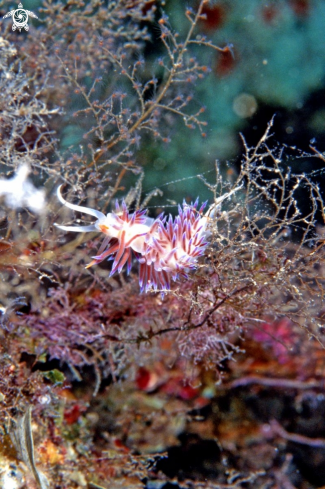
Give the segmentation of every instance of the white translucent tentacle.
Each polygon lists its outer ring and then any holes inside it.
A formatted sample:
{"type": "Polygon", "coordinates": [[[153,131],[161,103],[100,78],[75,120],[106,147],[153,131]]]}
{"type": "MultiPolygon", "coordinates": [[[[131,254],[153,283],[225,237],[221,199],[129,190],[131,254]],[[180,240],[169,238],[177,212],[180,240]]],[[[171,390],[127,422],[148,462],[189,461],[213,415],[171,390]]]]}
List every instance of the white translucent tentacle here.
{"type": "Polygon", "coordinates": [[[57,196],[61,203],[67,207],[71,209],[79,212],[88,214],[93,216],[100,220],[105,219],[106,216],[101,212],[87,207],[75,205],[68,202],[62,197],[61,193],[61,189],[62,185],[60,185],[57,190],[57,196]]]}
{"type": "Polygon", "coordinates": [[[95,224],[90,225],[86,226],[68,226],[60,225],[56,223],[54,223],[54,226],[60,229],[65,231],[80,232],[98,232],[98,229],[95,224]]]}
{"type": "Polygon", "coordinates": [[[220,210],[221,209],[221,205],[223,201],[227,199],[234,194],[234,193],[243,188],[243,184],[240,185],[234,188],[229,192],[224,194],[218,198],[216,200],[209,208],[204,216],[212,218],[215,217],[220,210]]]}

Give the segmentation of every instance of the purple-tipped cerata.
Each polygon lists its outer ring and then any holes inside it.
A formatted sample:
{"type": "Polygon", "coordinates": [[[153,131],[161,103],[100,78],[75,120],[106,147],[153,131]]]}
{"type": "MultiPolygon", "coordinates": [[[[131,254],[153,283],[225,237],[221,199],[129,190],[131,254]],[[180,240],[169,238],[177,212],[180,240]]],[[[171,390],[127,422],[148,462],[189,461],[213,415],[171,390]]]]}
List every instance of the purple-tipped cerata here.
{"type": "Polygon", "coordinates": [[[71,209],[86,213],[98,218],[93,224],[86,226],[56,226],[64,230],[80,232],[89,231],[99,231],[104,233],[107,237],[99,251],[87,268],[106,259],[112,259],[113,263],[110,275],[122,271],[126,264],[129,273],[134,256],[139,261],[139,280],[141,291],[147,292],[153,290],[170,289],[171,280],[176,280],[180,276],[186,276],[187,272],[196,267],[198,259],[205,251],[206,245],[208,217],[203,214],[205,203],[198,209],[198,200],[193,204],[189,205],[184,202],[183,207],[179,207],[179,215],[174,219],[170,214],[168,219],[161,214],[157,219],[147,218],[145,210],[138,210],[130,214],[124,202],[120,205],[116,204],[115,211],[106,215],[96,210],[71,204],[63,199],[59,186],[58,195],[60,202],[71,209]]]}

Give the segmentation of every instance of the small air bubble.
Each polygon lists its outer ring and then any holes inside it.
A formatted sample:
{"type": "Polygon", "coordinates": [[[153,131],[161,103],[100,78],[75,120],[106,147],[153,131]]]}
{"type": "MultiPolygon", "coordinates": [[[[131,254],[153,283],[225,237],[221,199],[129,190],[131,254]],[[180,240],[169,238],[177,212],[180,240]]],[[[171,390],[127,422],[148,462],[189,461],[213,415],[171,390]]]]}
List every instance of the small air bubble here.
{"type": "Polygon", "coordinates": [[[38,399],[40,403],[41,404],[43,405],[47,405],[51,403],[51,396],[47,394],[46,395],[40,396],[38,399]]]}
{"type": "Polygon", "coordinates": [[[233,102],[233,110],[236,114],[237,115],[242,118],[246,118],[252,116],[256,111],[258,107],[257,102],[254,96],[251,95],[246,93],[242,93],[236,97],[233,102]]]}

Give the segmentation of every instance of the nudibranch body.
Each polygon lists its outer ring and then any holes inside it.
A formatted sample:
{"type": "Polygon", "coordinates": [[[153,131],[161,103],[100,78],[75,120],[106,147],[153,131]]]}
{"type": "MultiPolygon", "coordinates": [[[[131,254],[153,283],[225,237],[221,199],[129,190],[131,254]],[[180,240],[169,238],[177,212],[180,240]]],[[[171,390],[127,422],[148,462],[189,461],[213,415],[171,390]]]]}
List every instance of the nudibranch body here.
{"type": "Polygon", "coordinates": [[[117,202],[115,211],[106,215],[99,211],[89,208],[68,203],[62,196],[60,186],[57,191],[58,198],[62,204],[73,210],[91,215],[98,219],[92,224],[87,226],[63,226],[55,224],[58,228],[66,231],[81,232],[101,232],[107,236],[98,254],[86,268],[99,263],[106,259],[114,259],[110,276],[116,272],[121,272],[126,263],[128,272],[130,271],[133,257],[137,258],[139,263],[139,280],[141,291],[147,291],[161,289],[170,289],[171,279],[175,280],[180,276],[187,276],[188,271],[197,267],[198,258],[203,255],[207,245],[209,215],[203,215],[205,203],[197,210],[198,200],[190,205],[183,203],[183,208],[179,207],[179,214],[174,220],[170,214],[168,219],[162,215],[155,219],[146,216],[146,210],[138,210],[130,214],[124,201],[120,206],[117,202]]]}

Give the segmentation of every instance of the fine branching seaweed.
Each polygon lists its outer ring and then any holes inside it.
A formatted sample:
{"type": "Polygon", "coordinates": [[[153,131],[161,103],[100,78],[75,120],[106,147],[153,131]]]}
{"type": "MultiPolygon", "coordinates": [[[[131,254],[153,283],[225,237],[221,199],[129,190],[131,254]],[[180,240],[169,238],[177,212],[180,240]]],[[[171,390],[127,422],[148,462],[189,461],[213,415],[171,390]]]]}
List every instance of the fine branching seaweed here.
{"type": "MultiPolygon", "coordinates": [[[[7,444],[12,418],[21,423],[28,417],[31,442],[30,409],[39,416],[44,438],[41,459],[47,466],[49,481],[58,480],[56,487],[102,487],[106,479],[125,476],[125,487],[136,487],[150,475],[154,463],[136,451],[140,435],[121,434],[124,423],[133,431],[138,409],[154,422],[138,399],[129,410],[119,406],[119,393],[110,408],[116,418],[105,430],[119,433],[118,471],[102,466],[112,446],[105,435],[95,449],[100,420],[83,417],[74,435],[69,427],[108,385],[124,385],[127,392],[132,381],[145,393],[160,388],[159,373],[166,383],[171,371],[181,372],[181,382],[173,380],[179,399],[192,399],[200,385],[225,385],[224,390],[243,378],[247,385],[257,379],[234,365],[253,354],[257,344],[281,364],[288,363],[299,382],[318,382],[324,368],[324,207],[321,193],[313,175],[294,170],[301,157],[325,159],[314,146],[309,153],[289,152],[272,136],[273,119],[261,139],[251,146],[242,138],[243,155],[239,169],[227,172],[225,162],[215,161],[215,177],[195,176],[210,194],[205,210],[187,200],[182,209],[172,208],[173,216],[159,215],[149,206],[157,194],[164,197],[158,181],[152,192],[142,192],[146,172],[138,156],[150,141],[163,146],[177,136],[177,125],[181,124],[202,134],[202,152],[206,135],[204,111],[194,96],[197,82],[209,73],[209,67],[200,63],[200,49],[231,54],[231,45],[219,46],[197,32],[208,2],[198,1],[196,10],[185,9],[188,26],[186,36],[180,36],[158,2],[143,0],[89,1],[43,1],[38,25],[23,40],[4,26],[0,43],[0,169],[1,229],[0,252],[1,334],[0,380],[1,440],[7,444]],[[123,226],[139,222],[144,228],[134,236],[109,234],[104,221],[95,228],[93,217],[72,209],[75,205],[112,215],[123,226]],[[68,467],[78,463],[81,471],[88,472],[87,450],[91,451],[99,472],[81,480],[72,479],[68,467]],[[69,401],[68,388],[89,378],[84,399],[74,394],[72,409],[64,410],[69,401]],[[89,226],[89,233],[73,233],[69,226],[89,226]],[[121,242],[130,252],[122,259],[121,242]],[[59,448],[61,439],[69,448],[65,453],[59,448]],[[149,48],[155,41],[158,46],[152,56],[149,48]],[[65,470],[57,471],[58,463],[65,463],[65,470]],[[122,269],[128,259],[129,275],[122,269]],[[59,185],[64,197],[56,198],[59,185]],[[83,440],[74,445],[73,435],[83,440]],[[95,255],[92,268],[85,268],[95,255]]],[[[246,466],[243,474],[240,465],[211,484],[207,479],[192,487],[264,487],[277,477],[246,466]]],[[[170,416],[187,410],[174,402],[170,416]]],[[[174,430],[170,442],[186,426],[183,417],[181,427],[174,430]]],[[[34,478],[39,478],[32,451],[34,478]]],[[[275,425],[280,436],[289,433],[275,425]]],[[[165,404],[159,414],[168,417],[165,404]]],[[[258,382],[267,381],[265,372],[258,382]]],[[[157,444],[156,453],[165,449],[157,444]]],[[[191,486],[186,479],[181,487],[191,486]]]]}

